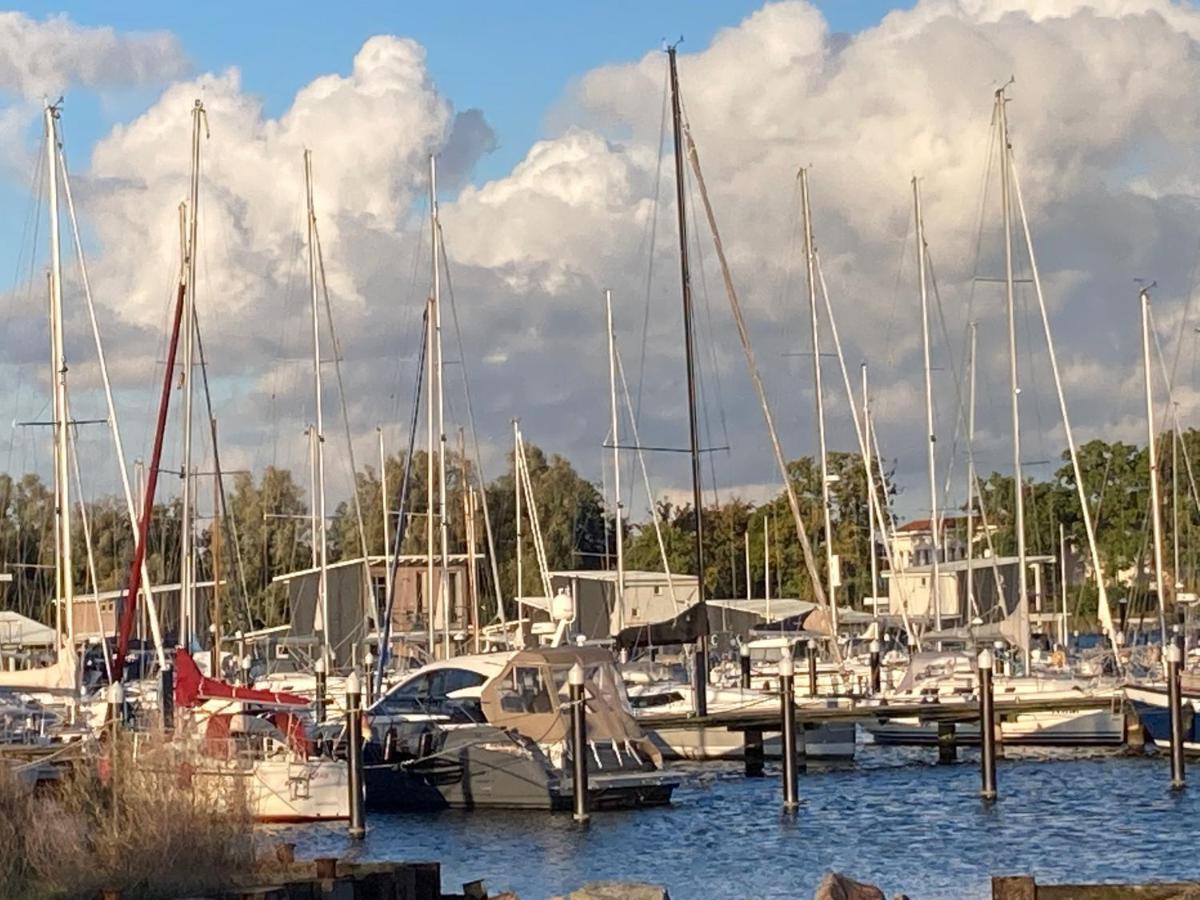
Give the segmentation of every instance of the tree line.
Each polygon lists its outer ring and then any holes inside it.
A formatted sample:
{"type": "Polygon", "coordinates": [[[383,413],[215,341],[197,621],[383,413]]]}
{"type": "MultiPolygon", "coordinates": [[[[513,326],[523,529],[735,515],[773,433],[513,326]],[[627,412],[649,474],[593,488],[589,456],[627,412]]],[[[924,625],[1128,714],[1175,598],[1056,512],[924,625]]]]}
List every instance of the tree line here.
{"type": "MultiPolygon", "coordinates": [[[[258,476],[242,472],[229,478],[220,561],[230,627],[274,625],[287,620],[287,593],[274,577],[313,565],[313,534],[306,490],[288,469],[267,466],[258,476]]],[[[705,504],[705,584],[709,597],[764,596],[766,572],[764,521],[769,533],[772,596],[812,599],[812,590],[784,491],[758,505],[737,497],[713,497],[705,504]]],[[[1079,448],[1081,471],[1096,530],[1100,558],[1110,589],[1133,597],[1135,607],[1152,604],[1148,456],[1144,446],[1095,440],[1079,448]]],[[[612,512],[597,486],[581,476],[566,458],[529,445],[526,459],[550,569],[601,569],[615,566],[616,536],[612,512]]],[[[12,577],[0,586],[0,606],[48,622],[54,589],[53,491],[36,475],[0,476],[0,571],[12,577]]],[[[833,552],[840,558],[840,602],[858,607],[871,592],[871,552],[884,569],[882,546],[870,543],[864,466],[858,454],[834,451],[828,457],[833,552]]],[[[1190,460],[1200,461],[1200,431],[1162,435],[1160,454],[1167,593],[1197,584],[1197,502],[1190,460]]],[[[76,594],[97,590],[124,587],[134,539],[123,501],[104,496],[86,505],[91,562],[78,514],[73,531],[76,594]]],[[[1058,555],[1060,525],[1071,545],[1086,556],[1086,535],[1069,458],[1065,452],[1050,478],[1025,480],[1026,544],[1029,554],[1058,555]]],[[[506,471],[485,486],[502,595],[542,593],[530,528],[523,525],[523,585],[516,585],[517,535],[512,455],[506,471]]],[[[368,465],[355,478],[362,515],[362,538],[352,500],[337,504],[326,530],[330,561],[359,556],[363,542],[371,555],[385,552],[380,472],[368,465]]],[[[975,503],[977,529],[986,517],[993,550],[1000,555],[1015,553],[1013,477],[995,472],[981,480],[975,503]]],[[[181,509],[178,496],[155,504],[146,561],[153,583],[178,582],[181,509]]],[[[667,563],[673,572],[694,575],[694,512],[689,504],[675,505],[663,500],[656,508],[667,563]]],[[[825,578],[820,465],[804,456],[788,464],[821,574],[825,578]]],[[[462,552],[466,543],[465,486],[478,484],[472,463],[451,452],[447,458],[447,512],[451,552],[462,552]]],[[[407,497],[403,554],[425,552],[426,451],[415,452],[407,497]]],[[[663,570],[663,556],[652,520],[626,524],[624,559],[628,569],[663,570]]],[[[394,537],[405,465],[403,454],[386,459],[390,534],[394,537]]],[[[197,576],[212,578],[212,520],[197,523],[197,576]]],[[[480,603],[493,614],[495,593],[490,566],[483,565],[480,603]]],[[[1094,611],[1095,590],[1076,587],[1071,605],[1085,616],[1094,611]]],[[[897,500],[891,464],[874,473],[888,485],[885,510],[889,518],[897,500]]],[[[965,538],[960,508],[946,532],[965,538]]],[[[481,516],[474,527],[481,553],[486,547],[481,516]]]]}

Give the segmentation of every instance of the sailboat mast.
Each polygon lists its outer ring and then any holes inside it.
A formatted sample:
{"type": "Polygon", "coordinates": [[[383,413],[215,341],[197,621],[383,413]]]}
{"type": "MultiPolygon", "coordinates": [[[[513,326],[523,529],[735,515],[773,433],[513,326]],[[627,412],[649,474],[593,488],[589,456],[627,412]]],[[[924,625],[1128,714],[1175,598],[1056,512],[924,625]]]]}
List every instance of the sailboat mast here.
{"type": "Polygon", "coordinates": [[[1060,614],[1060,638],[1059,642],[1065,650],[1068,642],[1068,615],[1067,606],[1068,602],[1067,583],[1067,549],[1065,535],[1065,526],[1060,521],[1059,525],[1060,539],[1060,601],[1061,605],[1060,614]]]}
{"type": "Polygon", "coordinates": [[[1139,294],[1141,313],[1147,432],[1147,451],[1149,462],[1151,517],[1153,530],[1153,547],[1155,571],[1155,584],[1157,593],[1162,647],[1167,647],[1167,637],[1165,613],[1165,595],[1163,573],[1164,565],[1160,490],[1155,429],[1151,365],[1150,332],[1150,297],[1148,288],[1143,288],[1139,294]]]}
{"type": "Polygon", "coordinates": [[[969,325],[969,386],[967,439],[968,457],[967,475],[968,479],[967,493],[966,578],[967,605],[973,618],[976,614],[973,574],[974,558],[973,546],[974,536],[974,514],[976,478],[974,456],[976,397],[977,333],[976,324],[973,320],[969,325]]]}
{"type": "MultiPolygon", "coordinates": [[[[876,529],[875,511],[873,502],[874,486],[874,462],[869,439],[864,444],[864,466],[866,478],[868,525],[868,550],[870,561],[871,590],[873,614],[877,620],[879,612],[878,606],[879,586],[878,560],[875,547],[876,529]]],[[[860,365],[863,403],[863,434],[870,434],[871,411],[870,407],[868,377],[868,366],[865,361],[860,365]]]]}
{"type": "Polygon", "coordinates": [[[617,613],[617,624],[618,632],[624,629],[625,620],[624,599],[624,564],[623,541],[624,533],[620,475],[619,423],[616,387],[616,343],[613,316],[611,290],[605,289],[605,298],[609,361],[611,429],[614,474],[616,563],[617,569],[615,602],[617,613]]]}
{"type": "Polygon", "coordinates": [[[447,514],[446,479],[446,456],[447,442],[444,419],[444,401],[443,380],[444,376],[440,289],[440,244],[438,207],[436,193],[436,156],[430,155],[430,193],[432,240],[433,288],[432,292],[435,363],[434,370],[438,443],[438,503],[437,512],[440,540],[439,595],[442,619],[443,645],[444,659],[451,656],[450,634],[450,593],[448,571],[448,555],[449,525],[447,514]]]}
{"type": "Polygon", "coordinates": [[[392,576],[391,565],[392,561],[390,530],[389,500],[386,471],[386,454],[383,429],[380,425],[377,429],[379,447],[380,469],[380,479],[383,547],[385,570],[385,596],[390,598],[392,589],[392,576]]]}
{"type": "Polygon", "coordinates": [[[1021,454],[1018,365],[1011,212],[1010,155],[1011,151],[1007,121],[1005,89],[1001,88],[995,94],[996,109],[999,125],[1001,172],[1001,196],[1004,232],[1006,301],[1008,330],[1011,413],[1013,437],[1014,497],[1014,526],[1016,534],[1018,565],[1018,613],[1021,650],[1027,672],[1030,664],[1030,629],[1027,560],[1021,454]]]}
{"type": "Polygon", "coordinates": [[[200,164],[200,137],[201,121],[206,118],[203,102],[197,98],[193,105],[192,152],[188,211],[187,278],[183,326],[184,330],[183,379],[184,389],[181,503],[179,644],[190,647],[194,620],[194,558],[193,539],[194,517],[192,485],[194,374],[194,358],[196,335],[196,262],[198,251],[198,219],[200,164]]]}
{"type": "Polygon", "coordinates": [[[518,621],[523,617],[523,605],[521,601],[523,594],[523,541],[522,518],[522,484],[519,472],[519,424],[517,419],[512,419],[513,433],[513,467],[516,541],[515,546],[515,582],[514,599],[517,604],[518,621]]]}
{"type": "Polygon", "coordinates": [[[314,520],[316,531],[314,538],[317,546],[318,580],[318,602],[321,618],[325,658],[330,654],[330,617],[328,605],[328,558],[325,491],[324,446],[319,314],[319,286],[316,244],[316,222],[314,205],[311,150],[304,150],[304,158],[308,221],[307,226],[313,348],[314,431],[313,439],[316,480],[314,502],[316,513],[314,520]]]}
{"type": "Polygon", "coordinates": [[[56,564],[56,622],[61,640],[64,622],[68,635],[72,632],[74,589],[69,479],[69,428],[67,400],[67,369],[64,344],[61,255],[59,228],[57,146],[57,107],[47,103],[44,108],[44,119],[47,161],[50,247],[50,268],[49,287],[54,420],[53,433],[56,496],[55,511],[56,532],[59,554],[56,564]]]}
{"type": "Polygon", "coordinates": [[[697,643],[694,663],[695,711],[700,717],[707,714],[708,655],[707,648],[707,611],[705,602],[703,512],[698,413],[696,389],[693,317],[688,255],[686,219],[686,193],[683,152],[682,115],[678,81],[676,47],[668,48],[671,98],[681,282],[689,423],[690,454],[693,502],[695,521],[694,539],[695,565],[697,576],[697,615],[700,620],[701,636],[697,643]]]}
{"type": "Polygon", "coordinates": [[[820,357],[820,348],[815,257],[808,184],[808,174],[806,169],[801,169],[799,174],[804,221],[804,237],[808,282],[814,391],[815,395],[820,463],[822,508],[826,565],[826,576],[832,628],[835,639],[838,632],[838,618],[831,510],[831,506],[820,357]]]}
{"type": "Polygon", "coordinates": [[[769,514],[764,514],[763,525],[764,557],[764,586],[765,616],[767,621],[771,622],[771,567],[769,521],[769,514]]]}
{"type": "Polygon", "coordinates": [[[914,175],[912,182],[917,250],[917,264],[919,275],[922,329],[923,365],[927,435],[927,462],[930,498],[931,564],[931,599],[933,608],[935,629],[940,631],[943,627],[939,569],[940,545],[940,524],[937,491],[936,460],[936,437],[934,426],[931,356],[929,326],[926,248],[919,182],[914,175]]]}

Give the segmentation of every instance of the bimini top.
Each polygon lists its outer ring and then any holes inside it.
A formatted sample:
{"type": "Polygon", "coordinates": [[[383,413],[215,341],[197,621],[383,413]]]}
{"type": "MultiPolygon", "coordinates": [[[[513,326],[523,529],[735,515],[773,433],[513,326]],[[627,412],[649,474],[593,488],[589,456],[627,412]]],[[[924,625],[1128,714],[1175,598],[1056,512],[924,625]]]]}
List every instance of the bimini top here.
{"type": "Polygon", "coordinates": [[[558,647],[521,650],[513,654],[500,674],[485,685],[481,694],[482,707],[488,722],[498,727],[511,729],[538,743],[556,743],[566,740],[570,716],[568,673],[577,662],[584,669],[584,698],[587,714],[588,737],[590,741],[609,740],[641,743],[650,753],[652,746],[633,717],[619,674],[609,651],[596,647],[558,647]]]}

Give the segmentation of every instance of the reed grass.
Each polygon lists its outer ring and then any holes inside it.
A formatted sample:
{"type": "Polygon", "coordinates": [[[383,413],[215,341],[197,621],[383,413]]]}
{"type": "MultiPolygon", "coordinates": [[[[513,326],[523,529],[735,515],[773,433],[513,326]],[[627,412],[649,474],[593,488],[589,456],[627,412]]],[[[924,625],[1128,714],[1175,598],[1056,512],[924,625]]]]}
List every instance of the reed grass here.
{"type": "Polygon", "coordinates": [[[0,898],[93,898],[102,890],[119,889],[126,900],[189,896],[230,887],[251,874],[255,869],[252,821],[242,786],[234,779],[192,778],[188,766],[166,748],[140,744],[135,755],[132,738],[122,737],[69,770],[55,787],[34,793],[9,773],[0,771],[0,898]]]}

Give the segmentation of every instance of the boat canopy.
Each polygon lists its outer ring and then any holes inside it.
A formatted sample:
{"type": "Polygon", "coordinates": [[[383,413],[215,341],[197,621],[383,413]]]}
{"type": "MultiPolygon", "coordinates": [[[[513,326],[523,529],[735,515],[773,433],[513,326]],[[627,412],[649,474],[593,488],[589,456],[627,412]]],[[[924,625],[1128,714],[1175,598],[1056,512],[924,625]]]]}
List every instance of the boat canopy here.
{"type": "Polygon", "coordinates": [[[640,744],[655,758],[657,754],[632,715],[621,679],[610,652],[596,646],[527,649],[514,653],[500,674],[487,683],[481,694],[482,708],[489,723],[501,728],[511,729],[539,744],[563,742],[568,736],[570,711],[568,673],[577,662],[583,669],[588,736],[591,742],[604,740],[640,744]]]}

